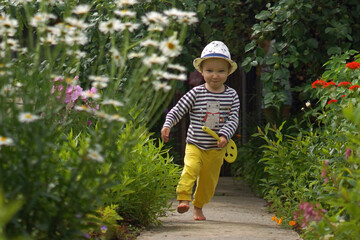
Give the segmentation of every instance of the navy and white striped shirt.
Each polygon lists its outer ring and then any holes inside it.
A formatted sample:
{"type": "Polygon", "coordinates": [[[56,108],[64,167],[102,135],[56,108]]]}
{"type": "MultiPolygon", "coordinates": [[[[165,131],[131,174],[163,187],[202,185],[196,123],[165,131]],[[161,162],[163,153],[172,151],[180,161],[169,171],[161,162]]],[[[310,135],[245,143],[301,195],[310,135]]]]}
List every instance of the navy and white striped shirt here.
{"type": "Polygon", "coordinates": [[[189,111],[190,119],[190,124],[188,129],[186,142],[197,146],[201,149],[218,149],[217,144],[217,140],[201,129],[205,125],[217,133],[226,137],[228,141],[233,135],[238,127],[240,102],[237,94],[235,90],[225,85],[225,91],[220,93],[215,93],[211,92],[205,88],[205,84],[202,85],[195,87],[185,94],[171,110],[167,115],[163,127],[167,127],[171,128],[178,123],[185,114],[189,111]]]}

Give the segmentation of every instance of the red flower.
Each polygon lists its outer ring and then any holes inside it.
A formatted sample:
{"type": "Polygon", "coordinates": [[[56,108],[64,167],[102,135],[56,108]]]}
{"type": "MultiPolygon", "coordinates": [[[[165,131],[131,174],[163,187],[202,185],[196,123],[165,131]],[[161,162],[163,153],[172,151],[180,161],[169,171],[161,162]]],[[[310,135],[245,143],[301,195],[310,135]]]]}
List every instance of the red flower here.
{"type": "Polygon", "coordinates": [[[341,86],[353,85],[352,84],[351,82],[341,82],[338,84],[338,87],[341,86]]]}
{"type": "Polygon", "coordinates": [[[356,90],[354,89],[360,88],[360,86],[358,85],[354,85],[349,88],[351,90],[356,90]]]}
{"type": "Polygon", "coordinates": [[[329,100],[327,104],[330,105],[328,104],[334,103],[339,101],[336,99],[331,99],[333,100],[329,100]]]}
{"type": "Polygon", "coordinates": [[[346,97],[346,95],[342,95],[341,97],[344,98],[342,97],[346,97]]]}
{"type": "Polygon", "coordinates": [[[317,88],[317,86],[324,86],[328,83],[326,81],[322,80],[317,80],[312,83],[312,88],[317,88]]]}
{"type": "Polygon", "coordinates": [[[332,81],[331,82],[327,82],[323,85],[323,89],[324,88],[331,86],[336,86],[336,84],[332,81]]]}
{"type": "Polygon", "coordinates": [[[355,69],[359,69],[360,67],[360,63],[353,61],[354,62],[350,62],[346,64],[346,68],[349,68],[355,70],[355,69]]]}

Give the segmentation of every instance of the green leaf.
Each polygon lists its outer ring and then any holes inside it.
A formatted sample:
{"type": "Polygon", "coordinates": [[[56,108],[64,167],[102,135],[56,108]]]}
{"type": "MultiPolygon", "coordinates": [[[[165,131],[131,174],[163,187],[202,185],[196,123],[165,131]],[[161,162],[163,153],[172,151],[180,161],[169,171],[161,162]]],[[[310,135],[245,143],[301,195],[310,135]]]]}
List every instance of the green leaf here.
{"type": "Polygon", "coordinates": [[[259,20],[264,20],[268,19],[271,15],[271,13],[269,11],[265,10],[264,10],[259,13],[260,14],[255,15],[255,18],[259,20]]]}
{"type": "Polygon", "coordinates": [[[254,49],[254,48],[256,45],[256,40],[253,40],[245,46],[245,52],[247,52],[253,49],[254,49]]]}
{"type": "Polygon", "coordinates": [[[246,66],[247,65],[251,62],[252,58],[250,57],[246,57],[242,63],[241,66],[246,66]]]}
{"type": "Polygon", "coordinates": [[[342,53],[341,52],[341,48],[336,46],[329,48],[327,52],[328,55],[333,55],[342,53]]]}
{"type": "Polygon", "coordinates": [[[306,41],[308,45],[309,46],[313,48],[318,48],[318,44],[319,45],[317,40],[313,38],[311,38],[306,41]]]}

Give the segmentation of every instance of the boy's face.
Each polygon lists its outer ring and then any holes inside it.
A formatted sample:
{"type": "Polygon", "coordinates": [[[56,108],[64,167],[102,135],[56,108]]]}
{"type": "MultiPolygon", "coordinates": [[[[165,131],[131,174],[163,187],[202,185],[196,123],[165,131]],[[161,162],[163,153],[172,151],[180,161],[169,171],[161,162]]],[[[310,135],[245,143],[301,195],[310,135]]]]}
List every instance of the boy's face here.
{"type": "Polygon", "coordinates": [[[211,91],[219,91],[223,90],[223,85],[227,79],[230,69],[230,65],[226,60],[218,58],[212,58],[206,60],[201,63],[201,72],[203,76],[206,83],[206,87],[211,91]]]}

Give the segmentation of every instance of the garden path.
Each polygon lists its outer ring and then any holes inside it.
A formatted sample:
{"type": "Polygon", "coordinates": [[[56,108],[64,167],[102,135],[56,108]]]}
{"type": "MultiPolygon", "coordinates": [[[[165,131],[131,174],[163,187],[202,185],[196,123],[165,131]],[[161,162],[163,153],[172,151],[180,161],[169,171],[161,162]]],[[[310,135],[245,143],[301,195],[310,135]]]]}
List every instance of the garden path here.
{"type": "Polygon", "coordinates": [[[177,204],[174,199],[173,210],[169,211],[166,217],[160,218],[162,226],[152,227],[141,233],[136,240],[219,240],[295,240],[300,239],[299,235],[294,231],[277,226],[271,219],[273,215],[266,211],[265,202],[263,199],[257,197],[252,193],[247,185],[241,181],[236,181],[229,177],[221,177],[218,184],[215,195],[211,202],[204,207],[203,211],[208,220],[206,221],[194,221],[192,215],[192,207],[188,213],[180,214],[175,211],[177,204]]]}

